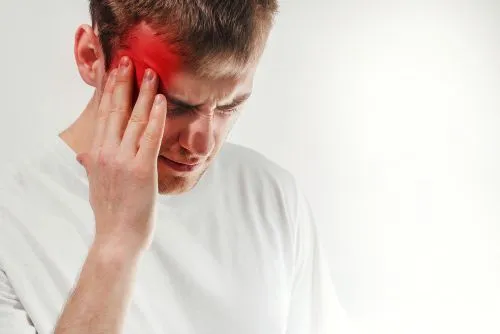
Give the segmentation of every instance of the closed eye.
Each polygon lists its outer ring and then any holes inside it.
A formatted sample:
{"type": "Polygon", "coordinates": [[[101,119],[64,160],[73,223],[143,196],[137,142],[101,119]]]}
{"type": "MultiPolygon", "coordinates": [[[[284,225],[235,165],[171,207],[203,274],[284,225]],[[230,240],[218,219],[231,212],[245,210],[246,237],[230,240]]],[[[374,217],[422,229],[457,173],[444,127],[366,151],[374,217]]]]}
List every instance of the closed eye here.
{"type": "Polygon", "coordinates": [[[190,115],[194,113],[194,110],[191,108],[187,108],[175,105],[171,105],[173,106],[168,106],[167,112],[167,116],[172,116],[170,117],[186,115],[190,115]]]}
{"type": "Polygon", "coordinates": [[[221,114],[225,116],[228,116],[237,113],[239,110],[239,106],[234,106],[236,107],[226,108],[218,108],[217,111],[221,114]]]}
{"type": "MultiPolygon", "coordinates": [[[[184,115],[192,115],[197,112],[192,108],[188,108],[180,106],[174,105],[169,105],[168,108],[167,116],[174,117],[178,117],[184,115]]],[[[215,111],[219,114],[223,116],[229,116],[238,112],[239,110],[239,106],[234,106],[236,107],[228,108],[219,108],[215,111]]]]}
{"type": "MultiPolygon", "coordinates": [[[[187,114],[186,115],[195,113],[203,105],[191,105],[187,103],[175,98],[171,96],[167,93],[164,93],[168,103],[168,113],[171,116],[179,116],[183,114],[187,114]]],[[[241,106],[247,101],[251,94],[251,92],[235,98],[230,104],[218,106],[216,107],[217,113],[223,116],[229,116],[238,112],[241,106]]]]}

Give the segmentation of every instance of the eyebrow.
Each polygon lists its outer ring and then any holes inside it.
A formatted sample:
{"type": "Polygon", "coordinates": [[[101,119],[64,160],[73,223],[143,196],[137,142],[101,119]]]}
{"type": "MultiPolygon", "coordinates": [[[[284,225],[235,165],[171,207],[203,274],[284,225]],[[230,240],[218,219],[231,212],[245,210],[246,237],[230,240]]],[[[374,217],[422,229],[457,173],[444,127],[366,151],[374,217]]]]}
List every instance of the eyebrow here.
{"type": "MultiPolygon", "coordinates": [[[[164,94],[168,102],[182,108],[195,110],[198,109],[203,106],[203,104],[195,105],[193,105],[178,99],[174,97],[167,93],[164,94]]],[[[218,109],[230,109],[235,107],[241,104],[247,100],[251,95],[251,93],[247,93],[237,97],[230,103],[225,105],[217,106],[218,109]]]]}
{"type": "Polygon", "coordinates": [[[251,95],[251,92],[250,92],[237,97],[230,103],[225,105],[217,106],[217,108],[222,109],[230,109],[234,108],[239,105],[248,100],[251,95]]]}

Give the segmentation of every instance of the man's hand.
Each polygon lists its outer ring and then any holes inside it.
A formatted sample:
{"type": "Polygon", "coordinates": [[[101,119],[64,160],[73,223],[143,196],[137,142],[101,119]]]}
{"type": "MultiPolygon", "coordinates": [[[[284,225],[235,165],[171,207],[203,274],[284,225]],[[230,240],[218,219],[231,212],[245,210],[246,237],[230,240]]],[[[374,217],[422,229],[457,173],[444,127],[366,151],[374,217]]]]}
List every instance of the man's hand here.
{"type": "Polygon", "coordinates": [[[127,57],[122,57],[119,68],[112,71],[107,82],[99,107],[99,114],[93,144],[91,151],[78,154],[77,160],[85,167],[89,181],[90,203],[95,216],[96,230],[95,241],[102,244],[119,245],[137,252],[148,247],[153,233],[155,216],[155,204],[158,191],[157,168],[157,160],[163,134],[167,109],[164,96],[157,94],[158,76],[150,68],[145,74],[136,103],[132,111],[132,101],[134,73],[132,61],[127,57]]]}
{"type": "Polygon", "coordinates": [[[73,334],[122,333],[127,310],[130,303],[137,266],[142,251],[148,246],[153,232],[155,203],[158,192],[157,187],[157,160],[167,112],[165,98],[161,95],[155,97],[158,85],[157,75],[151,71],[146,74],[136,103],[131,114],[133,70],[132,62],[127,59],[118,71],[113,70],[108,80],[99,108],[99,118],[91,151],[78,154],[77,159],[85,167],[89,181],[90,201],[95,216],[96,230],[95,240],[89,251],[75,287],[63,310],[54,330],[54,334],[73,334]]]}

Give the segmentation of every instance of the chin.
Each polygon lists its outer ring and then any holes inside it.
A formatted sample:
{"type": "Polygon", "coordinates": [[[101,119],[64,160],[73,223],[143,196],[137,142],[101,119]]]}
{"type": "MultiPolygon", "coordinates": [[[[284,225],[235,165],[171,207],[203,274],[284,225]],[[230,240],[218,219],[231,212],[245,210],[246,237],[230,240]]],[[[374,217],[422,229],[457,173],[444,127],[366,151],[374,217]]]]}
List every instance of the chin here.
{"type": "Polygon", "coordinates": [[[163,171],[158,173],[158,193],[165,195],[171,195],[182,194],[187,192],[191,190],[199,181],[206,170],[206,168],[201,171],[196,173],[183,175],[174,175],[167,173],[163,171]]]}

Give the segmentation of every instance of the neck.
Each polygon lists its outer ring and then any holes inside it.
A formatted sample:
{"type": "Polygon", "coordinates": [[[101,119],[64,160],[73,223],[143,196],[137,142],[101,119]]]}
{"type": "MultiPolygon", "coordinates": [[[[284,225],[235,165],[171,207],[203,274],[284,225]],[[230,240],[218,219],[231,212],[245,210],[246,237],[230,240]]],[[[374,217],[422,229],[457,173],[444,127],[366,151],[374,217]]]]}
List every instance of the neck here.
{"type": "Polygon", "coordinates": [[[75,122],[59,134],[59,137],[77,154],[83,152],[89,152],[93,141],[98,107],[98,98],[96,92],[94,94],[82,113],[80,115],[75,122]]]}

